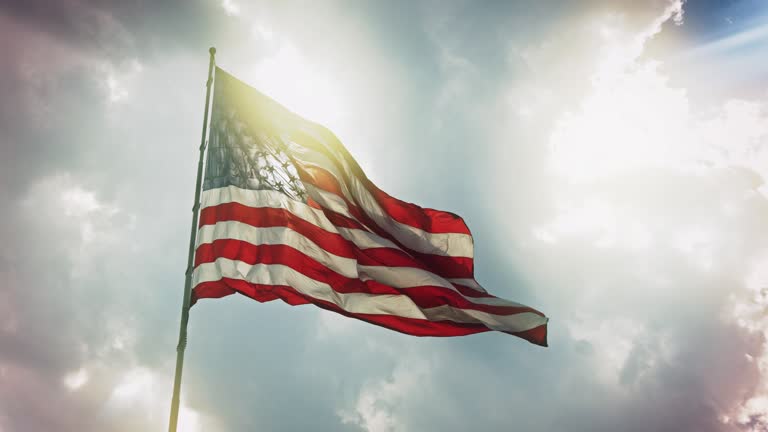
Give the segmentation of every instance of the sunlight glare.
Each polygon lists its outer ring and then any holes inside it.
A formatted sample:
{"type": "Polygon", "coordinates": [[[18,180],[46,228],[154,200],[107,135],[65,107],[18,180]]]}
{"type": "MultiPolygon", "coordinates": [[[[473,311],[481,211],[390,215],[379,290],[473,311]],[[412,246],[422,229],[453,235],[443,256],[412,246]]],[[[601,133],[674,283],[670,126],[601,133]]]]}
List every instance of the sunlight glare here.
{"type": "Polygon", "coordinates": [[[667,167],[678,168],[691,161],[693,153],[688,132],[688,101],[684,90],[666,87],[666,79],[657,73],[655,64],[647,64],[636,72],[622,74],[613,80],[600,82],[584,102],[580,112],[567,114],[557,125],[551,137],[552,167],[556,172],[574,180],[593,180],[632,172],[642,169],[667,167]]]}
{"type": "MultiPolygon", "coordinates": [[[[113,389],[107,405],[111,411],[140,410],[155,424],[162,425],[167,421],[168,410],[168,393],[173,378],[163,376],[149,369],[141,367],[136,367],[125,372],[122,378],[113,389]]],[[[202,431],[203,415],[185,404],[184,392],[182,392],[181,402],[179,410],[179,418],[178,431],[183,432],[197,432],[202,431]]],[[[206,417],[207,421],[213,420],[206,417]]]]}
{"type": "Polygon", "coordinates": [[[255,65],[247,76],[247,81],[294,112],[309,120],[319,123],[333,130],[346,115],[344,86],[339,85],[328,72],[305,56],[291,43],[283,41],[275,54],[266,58],[255,65]]]}

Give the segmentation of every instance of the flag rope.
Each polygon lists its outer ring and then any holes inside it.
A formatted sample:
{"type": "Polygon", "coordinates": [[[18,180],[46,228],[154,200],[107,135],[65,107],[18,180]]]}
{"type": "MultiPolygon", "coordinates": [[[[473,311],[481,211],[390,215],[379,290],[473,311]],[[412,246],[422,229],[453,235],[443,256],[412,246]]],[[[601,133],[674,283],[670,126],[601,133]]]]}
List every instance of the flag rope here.
{"type": "Polygon", "coordinates": [[[201,142],[199,149],[199,156],[194,203],[192,209],[193,213],[187,266],[185,274],[185,281],[180,324],[173,392],[169,422],[169,432],[176,432],[177,429],[181,381],[185,351],[187,342],[187,326],[188,322],[191,296],[191,286],[198,219],[200,204],[200,194],[202,179],[205,149],[207,144],[206,138],[210,98],[213,80],[213,70],[215,63],[215,57],[216,49],[212,46],[209,50],[210,55],[205,105],[201,142]]]}

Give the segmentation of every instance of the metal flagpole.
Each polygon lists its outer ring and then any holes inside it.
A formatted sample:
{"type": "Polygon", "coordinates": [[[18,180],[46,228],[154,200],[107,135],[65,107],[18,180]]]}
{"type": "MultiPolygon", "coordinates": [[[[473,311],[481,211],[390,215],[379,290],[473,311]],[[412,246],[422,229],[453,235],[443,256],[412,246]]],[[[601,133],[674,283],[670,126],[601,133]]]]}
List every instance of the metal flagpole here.
{"type": "Polygon", "coordinates": [[[201,143],[199,149],[199,158],[194,203],[192,210],[193,214],[189,245],[188,264],[186,270],[179,336],[177,348],[177,356],[173,392],[169,423],[169,432],[176,432],[177,428],[181,381],[185,350],[187,339],[187,326],[189,318],[194,251],[198,220],[198,212],[200,205],[200,192],[201,188],[208,118],[211,89],[213,81],[213,72],[216,49],[212,46],[209,50],[210,55],[205,106],[201,143]]]}

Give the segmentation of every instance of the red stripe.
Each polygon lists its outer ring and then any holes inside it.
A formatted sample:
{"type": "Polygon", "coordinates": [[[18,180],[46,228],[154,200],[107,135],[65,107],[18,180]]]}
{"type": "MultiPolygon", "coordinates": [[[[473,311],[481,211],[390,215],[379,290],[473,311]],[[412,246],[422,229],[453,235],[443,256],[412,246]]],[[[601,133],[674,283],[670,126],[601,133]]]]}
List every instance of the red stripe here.
{"type": "MultiPolygon", "coordinates": [[[[336,212],[332,210],[324,208],[318,202],[318,204],[326,217],[334,226],[345,228],[354,229],[359,229],[371,232],[372,231],[358,221],[354,219],[336,212]]],[[[383,236],[381,237],[388,238],[383,236]]]]}
{"type": "MultiPolygon", "coordinates": [[[[339,234],[327,231],[297,216],[286,209],[265,207],[261,208],[248,207],[237,202],[230,202],[204,208],[201,212],[199,226],[210,225],[224,221],[237,221],[256,227],[287,227],[304,235],[325,250],[338,256],[349,258],[357,258],[363,265],[378,265],[410,267],[425,269],[443,277],[454,278],[472,277],[472,262],[471,258],[451,257],[413,253],[415,257],[401,250],[389,248],[381,248],[361,250],[352,242],[347,240],[339,234]]],[[[365,229],[359,222],[334,212],[323,210],[331,223],[336,226],[354,229],[365,229]]]]}
{"type": "MultiPolygon", "coordinates": [[[[361,265],[376,265],[392,267],[408,267],[419,268],[436,274],[444,278],[463,278],[465,273],[465,269],[460,269],[461,260],[455,258],[452,260],[436,260],[431,258],[435,256],[423,254],[419,254],[419,260],[401,250],[381,247],[383,248],[373,248],[362,250],[356,257],[358,261],[361,265]],[[435,264],[444,266],[448,270],[445,276],[433,271],[435,264]]],[[[472,297],[492,296],[470,288],[451,283],[461,292],[470,291],[472,297]]]]}
{"type": "MultiPolygon", "coordinates": [[[[400,267],[408,267],[417,268],[427,271],[432,269],[415,259],[402,250],[390,248],[359,249],[354,243],[337,234],[328,232],[312,224],[308,224],[300,233],[314,242],[324,249],[341,257],[356,259],[360,265],[373,266],[400,267]]],[[[293,219],[304,221],[286,210],[269,208],[253,209],[252,213],[270,213],[265,215],[243,218],[233,218],[241,210],[238,203],[229,203],[207,209],[223,207],[222,211],[207,212],[205,224],[215,223],[218,216],[224,220],[232,220],[262,226],[292,226],[289,224],[282,224],[278,222],[289,222],[293,219]]],[[[217,256],[226,256],[234,260],[238,251],[248,252],[244,245],[253,246],[248,243],[230,239],[229,243],[221,244],[221,239],[215,241],[218,253],[204,244],[199,247],[195,255],[195,267],[204,262],[213,262],[217,256]]],[[[493,297],[489,294],[481,293],[472,289],[452,284],[459,292],[469,297],[493,297]]],[[[242,261],[252,262],[244,259],[238,259],[242,261]]]]}
{"type": "Polygon", "coordinates": [[[311,207],[320,210],[322,210],[322,207],[315,201],[310,197],[307,197],[306,204],[311,207]]]}
{"type": "MultiPolygon", "coordinates": [[[[332,137],[341,153],[340,154],[353,169],[353,173],[371,193],[383,210],[393,219],[401,223],[432,233],[456,233],[472,235],[470,230],[462,218],[453,213],[427,208],[423,208],[415,204],[403,201],[393,197],[380,189],[371,181],[364,174],[357,163],[336,138],[332,137]]],[[[313,166],[295,161],[297,165],[305,168],[303,181],[307,181],[323,189],[343,197],[343,195],[334,175],[321,167],[313,166]]],[[[324,154],[335,164],[339,172],[346,177],[344,181],[350,181],[342,165],[337,162],[338,156],[332,152],[312,137],[302,132],[293,137],[295,141],[304,146],[324,154]]]]}
{"type": "Polygon", "coordinates": [[[192,290],[191,301],[190,305],[194,305],[199,298],[220,298],[234,294],[237,292],[228,286],[218,281],[212,283],[208,282],[199,284],[192,290]]]}
{"type": "Polygon", "coordinates": [[[354,245],[339,234],[327,231],[295,215],[286,209],[265,207],[261,208],[252,208],[236,202],[231,202],[204,208],[200,215],[200,226],[211,225],[224,221],[235,221],[247,224],[254,227],[287,227],[307,237],[323,249],[335,255],[349,258],[353,258],[357,255],[353,252],[354,245]]]}
{"type": "Polygon", "coordinates": [[[356,257],[360,265],[373,266],[404,267],[412,267],[430,271],[426,266],[401,250],[387,247],[381,247],[379,248],[372,248],[360,250],[360,254],[356,257]]]}
{"type": "Polygon", "coordinates": [[[485,297],[495,297],[490,294],[486,292],[477,290],[478,289],[468,287],[454,282],[450,283],[461,293],[466,297],[480,298],[485,297]]]}
{"type": "MultiPolygon", "coordinates": [[[[381,248],[361,250],[352,242],[347,240],[339,234],[327,231],[297,216],[286,209],[265,207],[261,208],[252,208],[236,202],[232,202],[204,208],[201,212],[199,226],[212,225],[218,222],[229,221],[236,221],[256,227],[288,227],[308,238],[325,250],[338,256],[349,258],[357,258],[363,265],[378,265],[412,267],[431,270],[431,266],[423,264],[401,250],[389,248],[381,248]]],[[[329,219],[335,226],[357,229],[364,229],[360,223],[331,211],[329,219]]],[[[450,267],[456,261],[446,260],[445,266],[450,267]]],[[[423,255],[427,261],[439,261],[432,260],[430,255],[423,255]]]]}
{"type": "Polygon", "coordinates": [[[435,255],[411,251],[412,256],[423,263],[435,273],[445,278],[474,278],[473,270],[474,264],[474,259],[467,257],[458,257],[435,255]]]}
{"type": "Polygon", "coordinates": [[[537,327],[521,332],[504,332],[506,333],[520,337],[534,344],[546,347],[548,346],[548,342],[547,338],[548,334],[547,324],[544,324],[537,327]]]}
{"type": "Polygon", "coordinates": [[[194,300],[205,298],[204,294],[217,291],[228,290],[237,292],[261,302],[271,301],[279,298],[291,305],[310,304],[353,318],[374,324],[409,335],[441,337],[461,336],[489,331],[487,327],[477,324],[456,323],[451,321],[433,321],[389,315],[373,314],[357,314],[349,313],[333,303],[309,297],[288,286],[252,284],[242,280],[225,278],[220,281],[208,282],[198,285],[194,291],[194,300]]]}
{"type": "Polygon", "coordinates": [[[345,196],[338,181],[335,176],[325,169],[312,165],[296,162],[295,165],[300,178],[304,182],[310,183],[316,187],[335,194],[341,197],[345,197],[345,196]]]}
{"type": "Polygon", "coordinates": [[[419,308],[430,308],[445,305],[449,305],[457,308],[481,311],[497,315],[510,315],[525,312],[531,312],[544,316],[539,312],[528,307],[490,305],[473,303],[456,291],[440,286],[420,286],[401,289],[389,286],[374,280],[361,280],[343,276],[296,249],[286,245],[256,245],[232,239],[223,239],[198,246],[195,259],[196,265],[213,262],[219,257],[243,262],[251,265],[258,264],[275,264],[284,265],[317,281],[328,284],[336,291],[342,293],[363,293],[379,295],[405,295],[413,300],[419,308]]]}
{"type": "Polygon", "coordinates": [[[361,229],[373,232],[381,237],[391,241],[397,245],[401,250],[405,251],[425,268],[440,276],[447,278],[473,278],[474,263],[472,258],[466,257],[457,257],[427,254],[414,251],[404,246],[388,233],[377,226],[372,220],[368,219],[367,215],[362,215],[359,217],[374,229],[370,229],[353,219],[329,209],[322,208],[323,212],[330,221],[336,226],[354,229],[361,229]]]}
{"type": "MultiPolygon", "coordinates": [[[[479,324],[458,323],[450,321],[433,321],[389,315],[371,314],[357,314],[349,313],[333,303],[309,297],[288,286],[281,286],[254,284],[237,279],[224,278],[218,281],[203,283],[194,288],[192,295],[193,305],[198,299],[207,298],[208,293],[236,292],[261,302],[265,302],[280,299],[291,305],[311,304],[340,314],[349,317],[364,321],[409,335],[418,336],[445,337],[461,336],[491,331],[486,327],[479,324]]],[[[546,324],[533,329],[521,332],[506,332],[542,346],[547,346],[547,333],[546,324]]]]}
{"type": "Polygon", "coordinates": [[[414,255],[418,254],[429,266],[435,273],[445,277],[456,278],[473,277],[473,258],[463,257],[443,257],[435,259],[430,258],[437,255],[418,253],[400,243],[389,231],[380,226],[355,204],[351,202],[342,191],[339,181],[334,175],[322,168],[314,166],[303,166],[297,163],[297,170],[302,181],[307,182],[324,191],[335,195],[344,201],[352,218],[329,209],[316,202],[334,225],[347,228],[367,230],[393,242],[401,249],[414,255]]]}
{"type": "Polygon", "coordinates": [[[449,212],[426,208],[394,198],[380,189],[372,182],[366,178],[362,182],[375,198],[385,212],[396,221],[432,233],[455,233],[471,235],[470,230],[462,218],[455,214],[449,212]]]}

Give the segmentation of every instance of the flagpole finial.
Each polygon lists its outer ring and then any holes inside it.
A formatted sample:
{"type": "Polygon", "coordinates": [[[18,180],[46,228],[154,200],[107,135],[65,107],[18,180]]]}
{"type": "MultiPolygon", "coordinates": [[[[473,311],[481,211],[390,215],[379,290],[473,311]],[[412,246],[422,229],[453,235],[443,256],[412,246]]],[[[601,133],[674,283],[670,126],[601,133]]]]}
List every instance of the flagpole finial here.
{"type": "Polygon", "coordinates": [[[214,47],[210,47],[209,50],[209,52],[213,57],[216,53],[216,48],[214,47]]]}

